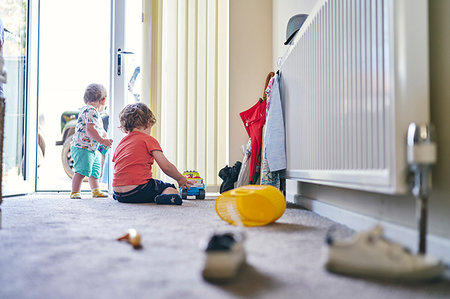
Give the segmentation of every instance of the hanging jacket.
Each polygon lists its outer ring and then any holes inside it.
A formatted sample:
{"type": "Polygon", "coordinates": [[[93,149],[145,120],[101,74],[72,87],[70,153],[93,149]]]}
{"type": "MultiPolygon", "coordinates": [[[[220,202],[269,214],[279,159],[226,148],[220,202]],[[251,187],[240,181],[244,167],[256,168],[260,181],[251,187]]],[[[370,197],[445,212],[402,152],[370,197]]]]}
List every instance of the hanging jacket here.
{"type": "Polygon", "coordinates": [[[244,124],[246,130],[251,140],[251,150],[250,163],[249,180],[250,182],[254,180],[256,168],[261,151],[262,145],[262,130],[265,124],[266,120],[266,102],[267,97],[266,90],[270,81],[275,74],[274,72],[270,72],[266,77],[263,94],[262,98],[259,99],[257,103],[247,110],[240,113],[240,116],[244,124]]]}
{"type": "Polygon", "coordinates": [[[265,134],[265,151],[270,172],[273,172],[285,169],[287,164],[286,158],[285,141],[285,131],[283,115],[280,95],[279,86],[279,76],[275,75],[270,95],[270,106],[267,113],[267,120],[265,134]]]}
{"type": "Polygon", "coordinates": [[[252,181],[255,174],[258,157],[260,153],[261,148],[262,134],[262,129],[265,123],[266,117],[266,101],[260,99],[257,103],[247,110],[240,113],[240,116],[244,124],[246,130],[251,140],[251,146],[250,167],[249,180],[252,181]]]}

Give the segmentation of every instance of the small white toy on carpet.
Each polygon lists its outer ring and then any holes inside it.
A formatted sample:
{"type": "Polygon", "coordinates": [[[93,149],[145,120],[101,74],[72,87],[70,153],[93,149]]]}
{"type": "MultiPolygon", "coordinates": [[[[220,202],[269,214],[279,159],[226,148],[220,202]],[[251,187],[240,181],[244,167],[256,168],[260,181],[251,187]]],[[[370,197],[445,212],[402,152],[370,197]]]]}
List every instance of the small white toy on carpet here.
{"type": "Polygon", "coordinates": [[[125,241],[129,243],[136,249],[142,248],[141,247],[141,236],[139,232],[138,233],[136,229],[128,229],[126,234],[122,236],[117,239],[119,241],[125,241]]]}

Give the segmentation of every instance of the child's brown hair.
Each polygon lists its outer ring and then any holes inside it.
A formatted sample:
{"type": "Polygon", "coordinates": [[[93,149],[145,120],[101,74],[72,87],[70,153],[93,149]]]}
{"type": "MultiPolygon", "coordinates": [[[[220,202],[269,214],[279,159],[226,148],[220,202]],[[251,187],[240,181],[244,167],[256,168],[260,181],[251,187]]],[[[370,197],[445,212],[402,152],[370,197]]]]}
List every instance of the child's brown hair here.
{"type": "Polygon", "coordinates": [[[129,104],[125,106],[119,114],[120,124],[120,129],[126,133],[131,131],[136,128],[140,128],[144,129],[148,127],[148,126],[152,126],[156,123],[156,119],[154,115],[148,106],[142,103],[135,103],[133,104],[129,104]]]}
{"type": "Polygon", "coordinates": [[[88,86],[85,91],[84,96],[84,102],[87,104],[102,101],[107,96],[107,92],[104,86],[100,84],[94,83],[88,86]]]}

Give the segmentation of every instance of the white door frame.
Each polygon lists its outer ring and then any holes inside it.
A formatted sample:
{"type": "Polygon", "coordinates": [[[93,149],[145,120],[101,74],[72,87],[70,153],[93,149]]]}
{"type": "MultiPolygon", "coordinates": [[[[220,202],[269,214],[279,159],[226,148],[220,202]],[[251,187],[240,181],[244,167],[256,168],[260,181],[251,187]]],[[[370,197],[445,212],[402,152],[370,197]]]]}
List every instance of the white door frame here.
{"type": "MultiPolygon", "coordinates": [[[[125,82],[126,78],[122,74],[118,74],[119,62],[119,55],[118,50],[121,49],[123,50],[125,45],[125,4],[126,0],[111,0],[111,71],[110,94],[111,94],[110,101],[110,124],[109,128],[112,133],[111,137],[115,141],[112,149],[114,150],[120,140],[123,138],[124,134],[118,128],[118,118],[120,110],[125,104],[126,97],[124,96],[127,91],[125,87],[125,82]]],[[[120,63],[121,63],[120,69],[123,68],[126,61],[122,55],[120,63]]]]}
{"type": "Polygon", "coordinates": [[[36,192],[37,182],[37,139],[38,129],[37,125],[38,103],[38,83],[39,37],[39,1],[33,1],[29,0],[27,4],[28,5],[27,18],[27,35],[26,68],[25,103],[26,107],[24,111],[25,115],[25,121],[24,125],[25,129],[24,144],[25,149],[24,154],[24,166],[25,170],[23,184],[21,180],[19,188],[11,190],[6,194],[2,195],[6,197],[36,192]]]}
{"type": "Polygon", "coordinates": [[[26,169],[25,178],[26,178],[24,187],[25,193],[35,192],[37,189],[37,155],[38,115],[38,89],[39,67],[39,36],[40,16],[39,12],[40,1],[28,1],[28,24],[27,57],[27,88],[26,93],[27,101],[26,116],[27,114],[25,144],[26,151],[25,153],[26,169]]]}
{"type": "MultiPolygon", "coordinates": [[[[124,49],[125,39],[125,0],[111,0],[111,43],[110,86],[110,102],[109,135],[114,141],[113,145],[110,151],[109,160],[109,189],[112,193],[112,180],[113,176],[112,155],[120,140],[124,137],[124,133],[118,128],[118,122],[120,109],[125,105],[125,79],[123,75],[118,75],[118,65],[119,61],[118,49],[124,49]]],[[[125,61],[122,56],[120,63],[122,68],[125,61]]]]}

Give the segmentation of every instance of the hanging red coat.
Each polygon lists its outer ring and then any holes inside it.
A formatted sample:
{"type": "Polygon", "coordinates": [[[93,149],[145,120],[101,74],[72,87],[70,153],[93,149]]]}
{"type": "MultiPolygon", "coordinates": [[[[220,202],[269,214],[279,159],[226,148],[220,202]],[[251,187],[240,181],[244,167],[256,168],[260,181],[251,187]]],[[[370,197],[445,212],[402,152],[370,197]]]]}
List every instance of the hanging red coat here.
{"type": "Polygon", "coordinates": [[[260,99],[257,103],[247,110],[240,113],[240,116],[244,124],[246,130],[248,134],[251,139],[251,149],[250,164],[249,179],[251,182],[254,178],[258,157],[260,153],[261,149],[262,137],[262,129],[265,123],[266,119],[266,101],[260,99]]]}

